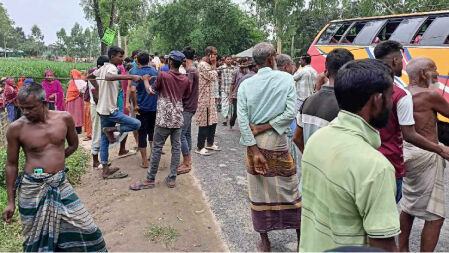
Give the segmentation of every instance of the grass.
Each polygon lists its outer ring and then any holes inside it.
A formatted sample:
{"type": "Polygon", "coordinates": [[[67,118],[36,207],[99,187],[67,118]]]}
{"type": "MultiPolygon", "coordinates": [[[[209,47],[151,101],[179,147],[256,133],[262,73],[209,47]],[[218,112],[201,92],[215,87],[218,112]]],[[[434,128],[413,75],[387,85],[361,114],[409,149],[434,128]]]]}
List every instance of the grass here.
{"type": "MultiPolygon", "coordinates": [[[[21,235],[22,228],[20,222],[18,209],[17,207],[12,223],[8,224],[3,221],[0,221],[0,252],[11,251],[22,251],[22,245],[23,239],[21,235]]],[[[66,166],[70,169],[68,173],[68,180],[74,185],[79,183],[82,175],[86,172],[87,164],[89,160],[89,155],[80,146],[76,152],[66,159],[66,166]]],[[[5,173],[4,171],[6,159],[6,148],[0,148],[0,211],[2,212],[7,203],[7,196],[4,179],[5,173]]],[[[19,158],[19,171],[23,167],[25,160],[24,152],[21,151],[19,158]]]]}
{"type": "Polygon", "coordinates": [[[145,234],[151,241],[156,242],[160,242],[162,241],[167,248],[179,237],[179,234],[173,226],[169,226],[163,227],[165,226],[152,225],[152,226],[148,228],[145,234]]]}

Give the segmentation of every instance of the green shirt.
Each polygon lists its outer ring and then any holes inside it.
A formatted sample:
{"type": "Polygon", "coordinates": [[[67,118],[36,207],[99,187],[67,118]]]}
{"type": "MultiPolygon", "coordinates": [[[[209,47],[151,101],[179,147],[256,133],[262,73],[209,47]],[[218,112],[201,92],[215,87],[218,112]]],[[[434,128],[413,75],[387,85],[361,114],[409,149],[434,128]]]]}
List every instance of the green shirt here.
{"type": "Polygon", "coordinates": [[[363,246],[368,245],[368,237],[377,238],[388,238],[400,234],[399,216],[395,201],[396,184],[395,179],[395,169],[390,163],[377,149],[381,144],[379,133],[362,118],[357,115],[341,110],[336,119],[332,121],[330,125],[317,131],[308,141],[302,159],[302,173],[303,179],[300,251],[323,251],[342,246],[363,246]]]}

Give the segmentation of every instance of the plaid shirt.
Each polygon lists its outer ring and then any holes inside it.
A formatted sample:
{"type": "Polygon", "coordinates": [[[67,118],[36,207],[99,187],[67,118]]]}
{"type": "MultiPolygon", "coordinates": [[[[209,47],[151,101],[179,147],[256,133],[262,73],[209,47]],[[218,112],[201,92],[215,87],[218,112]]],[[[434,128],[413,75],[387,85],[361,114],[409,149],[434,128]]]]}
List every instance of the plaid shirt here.
{"type": "Polygon", "coordinates": [[[230,87],[232,83],[233,75],[234,72],[236,68],[235,66],[227,67],[227,65],[222,65],[217,69],[219,74],[221,75],[221,81],[222,79],[221,87],[221,91],[226,93],[229,94],[230,92],[230,87]]]}

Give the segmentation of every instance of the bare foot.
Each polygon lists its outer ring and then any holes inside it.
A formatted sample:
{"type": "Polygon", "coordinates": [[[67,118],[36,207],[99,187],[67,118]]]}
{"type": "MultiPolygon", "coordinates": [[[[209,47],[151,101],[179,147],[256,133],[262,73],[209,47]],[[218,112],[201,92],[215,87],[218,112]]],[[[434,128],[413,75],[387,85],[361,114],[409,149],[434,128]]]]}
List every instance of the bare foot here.
{"type": "Polygon", "coordinates": [[[82,140],[84,141],[88,141],[92,139],[91,137],[86,137],[82,140]]]}
{"type": "Polygon", "coordinates": [[[260,252],[270,252],[270,245],[263,242],[264,241],[259,241],[256,245],[257,250],[260,252]]]}
{"type": "Polygon", "coordinates": [[[108,167],[105,169],[104,167],[102,175],[104,179],[105,178],[106,178],[111,175],[118,171],[120,169],[117,167],[112,167],[114,168],[108,167]]]}
{"type": "Polygon", "coordinates": [[[147,163],[143,163],[143,165],[141,162],[140,167],[146,169],[149,167],[148,161],[147,163]]]}
{"type": "Polygon", "coordinates": [[[129,153],[129,150],[120,150],[118,154],[118,156],[120,156],[125,155],[129,153]]]}
{"type": "Polygon", "coordinates": [[[93,161],[93,165],[91,165],[95,168],[97,168],[100,164],[100,162],[98,161],[93,161]]]}
{"type": "Polygon", "coordinates": [[[106,136],[110,144],[114,143],[118,140],[115,138],[114,137],[114,131],[118,130],[117,129],[116,127],[104,127],[102,131],[103,131],[103,132],[106,136]]]}

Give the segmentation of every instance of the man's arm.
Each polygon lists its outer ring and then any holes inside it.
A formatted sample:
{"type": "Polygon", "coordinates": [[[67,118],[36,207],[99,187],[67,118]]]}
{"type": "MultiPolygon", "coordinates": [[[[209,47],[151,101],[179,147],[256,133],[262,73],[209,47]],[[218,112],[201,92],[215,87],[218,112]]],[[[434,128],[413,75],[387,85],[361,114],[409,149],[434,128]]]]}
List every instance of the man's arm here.
{"type": "Polygon", "coordinates": [[[75,125],[74,121],[72,117],[69,113],[66,113],[65,118],[64,117],[67,127],[67,133],[66,138],[68,145],[65,150],[65,158],[69,157],[72,154],[77,150],[79,143],[78,137],[75,129],[75,125]]]}
{"type": "MultiPolygon", "coordinates": [[[[407,96],[402,97],[399,101],[397,105],[397,111],[399,122],[403,136],[404,140],[422,149],[439,154],[444,158],[447,159],[449,158],[449,148],[440,145],[429,140],[416,132],[414,124],[413,111],[413,101],[411,95],[407,94],[407,96]]],[[[435,91],[432,95],[436,95],[434,99],[443,98],[443,101],[447,104],[443,97],[435,91]]]]}
{"type": "Polygon", "coordinates": [[[304,153],[304,141],[303,128],[301,126],[297,125],[292,139],[293,139],[293,141],[301,152],[302,153],[304,153]]]}
{"type": "Polygon", "coordinates": [[[138,81],[142,80],[142,77],[137,75],[120,75],[116,74],[106,73],[105,78],[108,81],[125,80],[131,80],[135,82],[140,82],[138,81]]]}
{"type": "Polygon", "coordinates": [[[96,75],[95,75],[92,73],[87,77],[94,88],[94,90],[92,90],[92,94],[94,101],[97,105],[98,102],[99,88],[98,82],[96,80],[96,75]]]}
{"type": "Polygon", "coordinates": [[[212,70],[207,69],[205,68],[205,64],[201,64],[200,62],[198,70],[199,71],[199,75],[203,78],[209,81],[213,81],[217,80],[218,76],[217,70],[216,72],[212,67],[212,70]]]}
{"type": "Polygon", "coordinates": [[[156,92],[151,86],[149,82],[151,81],[149,80],[156,78],[156,76],[153,76],[145,75],[143,78],[144,83],[146,92],[151,96],[155,95],[156,93],[156,92]]]}
{"type": "Polygon", "coordinates": [[[302,69],[301,69],[297,71],[293,76],[294,81],[297,81],[301,79],[305,73],[306,72],[302,69]]]}
{"type": "Polygon", "coordinates": [[[405,141],[406,141],[422,149],[439,154],[441,156],[448,161],[449,157],[449,148],[444,146],[441,146],[436,143],[430,141],[426,138],[416,132],[414,125],[409,125],[411,126],[401,126],[401,130],[405,141]]]}
{"type": "Polygon", "coordinates": [[[434,90],[432,92],[431,90],[430,103],[432,106],[433,104],[433,109],[438,113],[442,115],[447,118],[449,118],[449,104],[441,94],[434,90]]]}
{"type": "Polygon", "coordinates": [[[285,109],[281,114],[277,116],[273,119],[269,121],[269,123],[276,132],[280,135],[284,134],[289,127],[296,115],[296,90],[294,84],[294,82],[290,79],[287,81],[292,83],[291,84],[288,91],[286,105],[285,109]]]}
{"type": "Polygon", "coordinates": [[[262,175],[266,174],[268,168],[268,164],[265,158],[260,151],[257,146],[256,141],[250,127],[250,123],[247,108],[247,104],[245,90],[243,89],[238,95],[238,105],[237,110],[238,120],[241,131],[241,139],[240,143],[243,145],[248,147],[251,151],[253,158],[254,165],[255,171],[262,175]]]}
{"type": "Polygon", "coordinates": [[[19,138],[19,134],[20,126],[13,123],[9,128],[6,135],[7,141],[7,159],[5,168],[7,193],[8,199],[8,203],[3,212],[3,220],[9,223],[12,219],[12,217],[15,211],[15,194],[14,185],[18,175],[18,165],[20,145],[19,138]]]}

